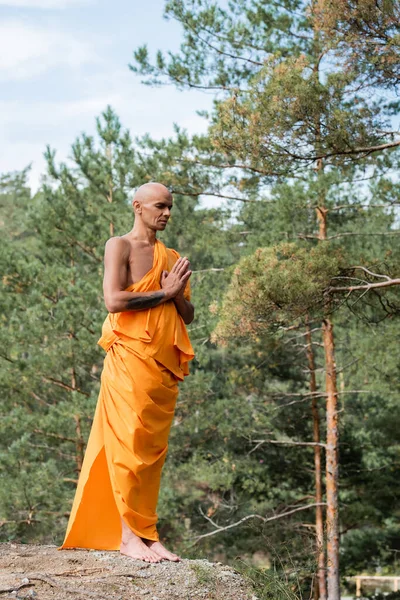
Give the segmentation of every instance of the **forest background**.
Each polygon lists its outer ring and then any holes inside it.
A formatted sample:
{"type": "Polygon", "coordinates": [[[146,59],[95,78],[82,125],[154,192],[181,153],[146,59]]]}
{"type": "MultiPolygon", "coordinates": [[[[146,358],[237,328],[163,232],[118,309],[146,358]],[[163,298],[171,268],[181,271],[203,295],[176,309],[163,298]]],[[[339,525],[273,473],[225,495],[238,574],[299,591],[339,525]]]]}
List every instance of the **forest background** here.
{"type": "MultiPolygon", "coordinates": [[[[97,135],[80,135],[72,145],[70,161],[59,163],[52,147],[46,150],[47,169],[40,189],[33,195],[27,184],[27,171],[2,175],[0,205],[3,242],[0,257],[2,277],[1,384],[1,540],[61,543],[98,395],[103,352],[96,344],[105,314],[102,293],[102,260],[105,240],[132,228],[131,190],[149,180],[169,185],[175,200],[172,219],[161,240],[191,258],[195,321],[188,327],[196,352],[190,375],[181,387],[162,484],[159,506],[161,536],[188,555],[205,555],[231,562],[237,557],[294,575],[300,589],[310,588],[321,559],[318,534],[335,545],[335,530],[323,525],[326,501],[334,510],[342,577],[362,571],[396,572],[400,544],[399,509],[399,279],[400,274],[398,153],[399,5],[394,2],[314,2],[238,0],[229,4],[171,0],[164,10],[183,26],[180,51],[151,57],[145,47],[136,48],[130,68],[151,86],[172,83],[178,87],[214,90],[215,99],[206,134],[191,136],[178,125],[172,138],[131,137],[110,106],[97,118],[97,135]],[[317,463],[325,460],[325,451],[331,466],[316,479],[317,463]],[[216,198],[215,207],[206,209],[198,200],[204,196],[216,198]]],[[[334,599],[334,572],[329,597],[334,599]]]]}

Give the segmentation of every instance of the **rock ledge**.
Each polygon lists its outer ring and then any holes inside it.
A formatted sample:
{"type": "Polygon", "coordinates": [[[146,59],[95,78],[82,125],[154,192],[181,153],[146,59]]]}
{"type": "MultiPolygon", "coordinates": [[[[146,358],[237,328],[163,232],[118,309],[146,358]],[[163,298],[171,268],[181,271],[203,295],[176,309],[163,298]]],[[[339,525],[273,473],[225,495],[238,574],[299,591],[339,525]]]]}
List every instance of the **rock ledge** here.
{"type": "Polygon", "coordinates": [[[218,563],[212,563],[206,560],[192,560],[186,559],[179,563],[165,562],[155,564],[149,564],[131,559],[114,552],[79,550],[66,550],[58,551],[55,545],[30,545],[10,543],[2,543],[0,547],[0,598],[14,599],[59,600],[87,599],[106,600],[176,600],[257,600],[251,590],[251,586],[231,567],[218,563]]]}

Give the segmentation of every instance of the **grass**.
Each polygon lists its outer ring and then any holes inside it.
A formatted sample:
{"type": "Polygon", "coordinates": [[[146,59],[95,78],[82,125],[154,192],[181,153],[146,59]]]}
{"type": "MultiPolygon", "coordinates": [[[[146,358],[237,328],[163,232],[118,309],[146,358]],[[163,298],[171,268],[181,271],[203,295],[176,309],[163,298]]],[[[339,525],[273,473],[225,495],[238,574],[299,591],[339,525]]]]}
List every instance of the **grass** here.
{"type": "Polygon", "coordinates": [[[197,564],[190,564],[190,568],[192,569],[196,576],[197,580],[200,585],[207,586],[215,587],[215,578],[214,574],[211,569],[203,565],[197,564]]]}

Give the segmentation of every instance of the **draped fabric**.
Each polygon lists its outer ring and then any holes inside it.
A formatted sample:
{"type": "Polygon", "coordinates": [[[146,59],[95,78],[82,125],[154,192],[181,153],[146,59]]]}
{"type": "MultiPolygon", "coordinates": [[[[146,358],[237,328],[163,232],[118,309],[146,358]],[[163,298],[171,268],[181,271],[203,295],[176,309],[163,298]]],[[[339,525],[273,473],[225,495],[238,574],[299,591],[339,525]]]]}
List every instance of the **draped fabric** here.
{"type": "MultiPolygon", "coordinates": [[[[158,540],[156,509],[162,468],[166,457],[168,442],[178,391],[178,384],[188,373],[188,363],[194,355],[185,325],[172,300],[150,309],[109,313],[104,322],[101,337],[98,343],[106,352],[98,401],[64,541],[59,549],[77,547],[110,550],[119,550],[121,539],[121,518],[138,536],[152,540],[158,540]]],[[[180,255],[157,240],[154,249],[153,267],[140,281],[128,287],[126,291],[143,292],[159,290],[162,270],[170,270],[180,255]]],[[[188,282],[185,291],[185,298],[190,300],[190,286],[188,282]]]]}

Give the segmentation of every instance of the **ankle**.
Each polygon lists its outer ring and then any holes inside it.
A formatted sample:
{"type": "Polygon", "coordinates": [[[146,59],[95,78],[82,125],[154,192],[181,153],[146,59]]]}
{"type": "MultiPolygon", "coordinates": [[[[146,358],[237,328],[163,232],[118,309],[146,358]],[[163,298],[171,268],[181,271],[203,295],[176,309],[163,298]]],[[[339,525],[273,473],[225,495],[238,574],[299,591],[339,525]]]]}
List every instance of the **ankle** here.
{"type": "Polygon", "coordinates": [[[132,541],[141,541],[141,538],[140,538],[135,534],[132,532],[124,532],[121,538],[121,543],[126,545],[127,544],[132,541]]]}

